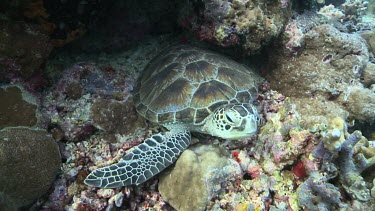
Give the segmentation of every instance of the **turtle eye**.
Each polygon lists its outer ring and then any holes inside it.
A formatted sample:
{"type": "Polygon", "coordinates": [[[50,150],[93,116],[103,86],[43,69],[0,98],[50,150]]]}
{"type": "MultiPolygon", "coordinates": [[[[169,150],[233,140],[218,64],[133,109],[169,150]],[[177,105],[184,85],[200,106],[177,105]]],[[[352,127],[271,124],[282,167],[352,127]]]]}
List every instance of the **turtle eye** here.
{"type": "Polygon", "coordinates": [[[229,122],[234,123],[234,121],[230,118],[228,114],[226,114],[226,117],[229,122]]]}

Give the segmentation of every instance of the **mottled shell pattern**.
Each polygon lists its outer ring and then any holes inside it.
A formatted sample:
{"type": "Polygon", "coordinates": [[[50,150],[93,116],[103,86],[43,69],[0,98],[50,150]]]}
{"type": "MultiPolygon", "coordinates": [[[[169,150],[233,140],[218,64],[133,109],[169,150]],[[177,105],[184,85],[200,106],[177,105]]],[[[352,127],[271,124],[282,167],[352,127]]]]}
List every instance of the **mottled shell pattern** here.
{"type": "Polygon", "coordinates": [[[198,126],[203,124],[207,116],[220,106],[224,104],[235,103],[248,103],[253,101],[257,95],[257,88],[262,79],[261,77],[250,69],[226,57],[213,52],[190,46],[174,46],[164,51],[149,63],[140,77],[134,95],[135,104],[139,113],[150,121],[165,125],[172,123],[180,123],[198,126]]]}

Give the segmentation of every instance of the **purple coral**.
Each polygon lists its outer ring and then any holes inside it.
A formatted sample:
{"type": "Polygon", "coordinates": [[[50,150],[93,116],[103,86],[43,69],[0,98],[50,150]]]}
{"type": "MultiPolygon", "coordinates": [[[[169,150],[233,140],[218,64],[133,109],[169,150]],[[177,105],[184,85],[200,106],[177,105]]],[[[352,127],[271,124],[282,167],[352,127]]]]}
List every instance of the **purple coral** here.
{"type": "Polygon", "coordinates": [[[355,130],[341,146],[341,150],[339,153],[338,164],[339,164],[342,182],[344,187],[350,196],[361,201],[367,201],[371,198],[370,191],[366,186],[366,184],[364,180],[360,174],[372,164],[366,161],[364,157],[357,163],[355,163],[353,157],[354,153],[353,148],[358,142],[362,137],[361,132],[355,130]]]}
{"type": "Polygon", "coordinates": [[[346,205],[340,201],[341,194],[338,188],[331,184],[327,182],[327,178],[321,174],[315,172],[297,189],[298,201],[299,205],[304,208],[311,211],[324,210],[330,210],[334,209],[338,207],[346,207],[346,205]]]}
{"type": "Polygon", "coordinates": [[[321,170],[322,170],[331,175],[332,178],[338,175],[341,181],[342,185],[348,194],[354,199],[362,201],[367,201],[371,199],[370,190],[366,187],[366,183],[361,175],[362,172],[374,163],[370,161],[365,158],[365,157],[358,155],[355,160],[353,147],[361,140],[362,136],[361,132],[355,130],[341,145],[337,155],[332,153],[325,149],[324,144],[323,146],[322,141],[319,146],[314,150],[314,156],[320,159],[322,159],[323,163],[321,170]]]}

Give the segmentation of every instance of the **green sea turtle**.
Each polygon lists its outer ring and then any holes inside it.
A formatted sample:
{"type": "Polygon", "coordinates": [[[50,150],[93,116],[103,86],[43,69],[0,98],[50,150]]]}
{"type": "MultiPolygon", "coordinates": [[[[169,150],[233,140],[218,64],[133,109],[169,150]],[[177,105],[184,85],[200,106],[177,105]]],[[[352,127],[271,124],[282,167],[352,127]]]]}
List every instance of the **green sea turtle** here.
{"type": "Polygon", "coordinates": [[[236,139],[248,137],[255,133],[261,120],[256,108],[252,104],[257,95],[257,88],[263,79],[252,70],[228,58],[213,52],[190,46],[174,46],[164,51],[149,63],[138,81],[134,94],[134,100],[138,113],[150,121],[164,126],[169,131],[153,135],[124,156],[118,163],[102,168],[97,169],[90,173],[84,181],[87,185],[104,188],[112,188],[143,183],[176,161],[179,156],[191,143],[190,131],[208,134],[226,139],[236,139]]]}

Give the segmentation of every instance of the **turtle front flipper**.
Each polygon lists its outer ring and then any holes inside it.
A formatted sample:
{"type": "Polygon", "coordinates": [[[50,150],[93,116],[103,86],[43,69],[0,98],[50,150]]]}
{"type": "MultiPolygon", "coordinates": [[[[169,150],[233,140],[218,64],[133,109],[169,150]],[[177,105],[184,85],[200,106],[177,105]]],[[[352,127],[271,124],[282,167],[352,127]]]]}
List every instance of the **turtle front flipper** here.
{"type": "Polygon", "coordinates": [[[132,151],[124,156],[118,163],[107,167],[97,169],[91,172],[84,181],[85,184],[96,187],[105,188],[112,188],[131,185],[137,185],[146,181],[176,161],[180,154],[190,145],[191,141],[190,133],[188,130],[174,131],[172,130],[171,132],[161,133],[154,135],[139,145],[132,151]]]}

